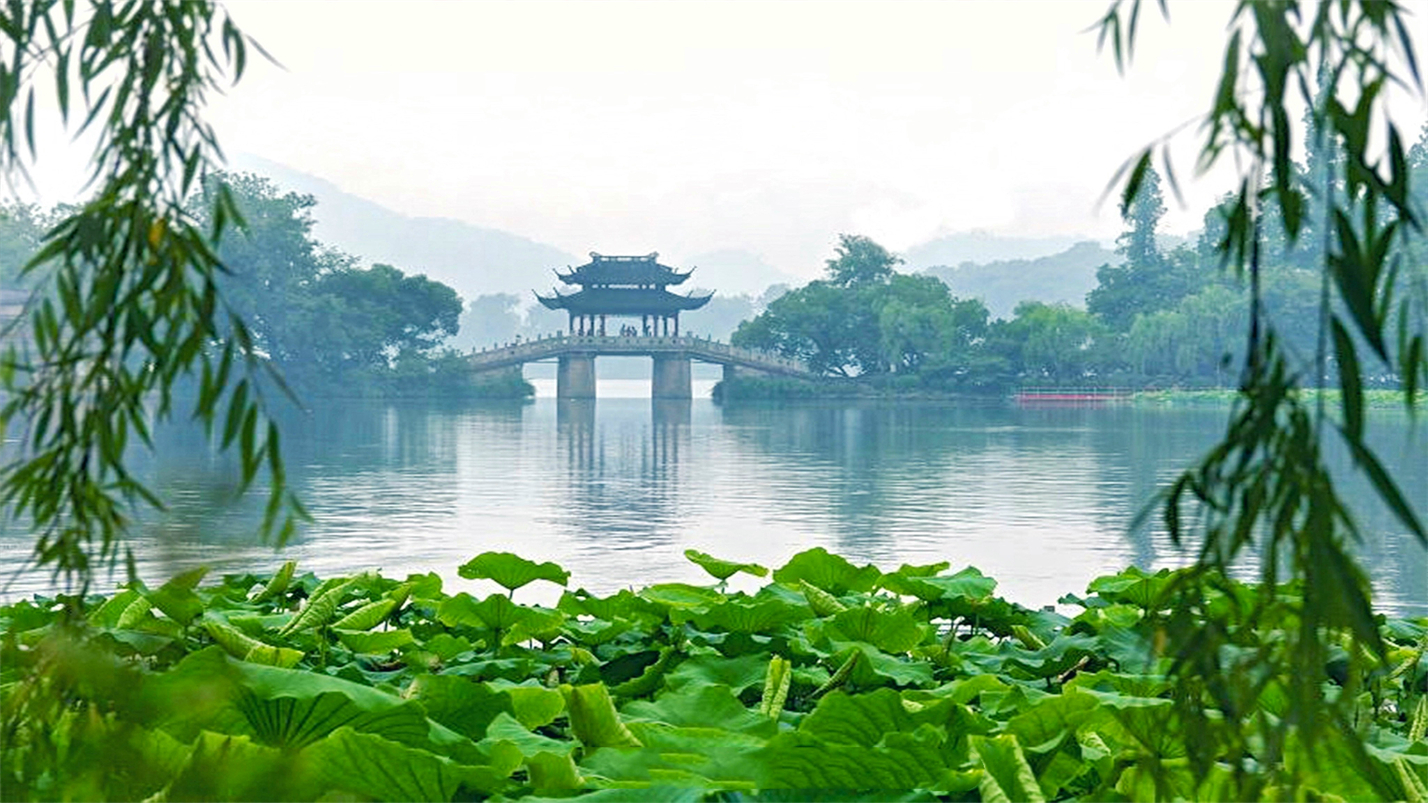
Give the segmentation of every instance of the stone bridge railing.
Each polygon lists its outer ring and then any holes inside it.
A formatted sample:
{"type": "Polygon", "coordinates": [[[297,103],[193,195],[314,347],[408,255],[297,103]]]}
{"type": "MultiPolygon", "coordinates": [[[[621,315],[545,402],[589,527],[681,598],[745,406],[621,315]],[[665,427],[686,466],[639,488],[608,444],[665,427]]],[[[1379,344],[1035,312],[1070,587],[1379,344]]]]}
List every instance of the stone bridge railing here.
{"type": "Polygon", "coordinates": [[[711,339],[694,336],[633,336],[557,335],[473,352],[466,357],[474,371],[489,371],[572,354],[590,355],[631,356],[681,355],[697,361],[747,368],[769,373],[801,377],[814,376],[802,362],[767,352],[737,347],[711,339]]]}

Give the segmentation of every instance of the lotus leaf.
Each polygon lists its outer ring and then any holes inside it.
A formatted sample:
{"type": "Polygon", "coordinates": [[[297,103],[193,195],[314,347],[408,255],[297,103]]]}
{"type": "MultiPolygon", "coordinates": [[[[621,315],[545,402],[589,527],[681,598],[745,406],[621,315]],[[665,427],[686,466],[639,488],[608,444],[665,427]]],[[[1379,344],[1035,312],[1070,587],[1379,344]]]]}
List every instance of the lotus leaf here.
{"type": "Polygon", "coordinates": [[[524,726],[508,713],[503,712],[496,715],[486,728],[486,735],[479,746],[493,752],[503,745],[515,750],[519,761],[542,752],[570,753],[576,749],[577,742],[554,739],[535,733],[524,726]]]}
{"type": "Polygon", "coordinates": [[[799,726],[799,732],[818,737],[826,742],[853,744],[871,748],[888,732],[910,732],[926,724],[941,724],[952,704],[945,700],[928,707],[907,705],[899,693],[890,689],[879,689],[870,693],[850,695],[837,690],[825,696],[799,726]]]}
{"type": "Polygon", "coordinates": [[[737,598],[710,605],[707,610],[692,612],[691,621],[702,630],[749,634],[774,632],[786,625],[801,621],[808,617],[809,609],[805,606],[792,604],[779,600],[767,599],[758,602],[747,598],[737,598]]]}
{"type": "Polygon", "coordinates": [[[617,781],[645,781],[680,784],[694,784],[713,790],[732,790],[753,791],[755,785],[752,776],[755,765],[755,754],[765,746],[765,739],[717,728],[676,726],[660,722],[630,722],[629,727],[643,746],[638,749],[607,749],[596,751],[581,762],[593,774],[617,781]]]}
{"type": "Polygon", "coordinates": [[[253,600],[256,603],[280,597],[287,589],[296,569],[296,561],[289,560],[273,575],[260,592],[253,600]]]}
{"type": "Polygon", "coordinates": [[[405,694],[407,698],[420,703],[429,717],[459,733],[478,741],[485,736],[487,726],[500,712],[511,713],[513,709],[511,698],[506,694],[493,688],[489,684],[472,681],[463,677],[446,675],[420,675],[412,682],[405,694]]]}
{"type": "Polygon", "coordinates": [[[369,629],[381,623],[398,605],[397,601],[390,599],[382,599],[365,604],[332,624],[333,628],[360,631],[369,629]]]}
{"type": "MultiPolygon", "coordinates": [[[[106,598],[37,600],[0,606],[0,718],[18,743],[0,754],[8,798],[44,799],[54,782],[26,772],[41,766],[71,797],[101,799],[252,797],[360,798],[651,799],[718,797],[749,800],[1224,798],[1246,789],[1213,736],[1232,729],[1257,750],[1270,723],[1290,709],[1285,677],[1255,678],[1244,718],[1230,722],[1214,707],[1194,726],[1209,734],[1191,760],[1183,699],[1172,701],[1166,671],[1174,624],[1150,616],[1139,602],[1176,575],[1131,571],[1097,581],[1075,617],[1023,608],[993,595],[994,583],[973,568],[943,577],[944,566],[907,567],[884,576],[813,549],[796,557],[756,594],[726,593],[721,588],[672,582],[601,598],[582,590],[563,593],[556,610],[514,603],[508,594],[446,596],[434,574],[399,583],[370,574],[320,581],[308,574],[267,598],[253,590],[266,579],[245,573],[203,589],[192,574],[153,592],[136,585],[106,598]],[[79,609],[89,627],[60,628],[68,606],[79,609]],[[195,629],[181,624],[195,600],[204,607],[195,629]],[[305,595],[309,603],[293,614],[289,600],[305,595]]],[[[1428,702],[1423,701],[1425,620],[1384,619],[1377,626],[1388,647],[1385,658],[1365,657],[1356,698],[1330,686],[1325,699],[1359,707],[1357,730],[1322,732],[1312,753],[1293,738],[1283,744],[1285,784],[1259,795],[1418,800],[1428,788],[1428,702]]],[[[1220,654],[1229,666],[1245,666],[1299,631],[1299,588],[1268,595],[1221,577],[1202,603],[1243,612],[1258,599],[1268,606],[1254,629],[1231,630],[1220,654]]],[[[1353,671],[1350,655],[1335,641],[1324,648],[1353,671]]]]}
{"type": "MultiPolygon", "coordinates": [[[[145,599],[139,591],[132,589],[127,589],[112,596],[90,613],[86,620],[93,626],[105,628],[117,628],[121,619],[130,605],[145,599]]],[[[27,626],[24,620],[16,621],[13,616],[10,621],[5,622],[7,632],[20,632],[48,622],[48,617],[35,617],[35,624],[27,626]]],[[[17,613],[35,611],[33,605],[26,601],[12,607],[17,613]]],[[[147,612],[147,605],[142,609],[147,612]]]]}
{"type": "Polygon", "coordinates": [[[907,609],[881,610],[868,606],[861,606],[844,611],[833,616],[827,625],[829,630],[847,640],[859,641],[871,644],[886,652],[895,654],[908,652],[925,638],[926,630],[907,609]]]}
{"type": "Polygon", "coordinates": [[[984,575],[974,567],[968,567],[949,577],[920,575],[911,575],[900,572],[884,575],[879,581],[879,586],[895,593],[917,597],[925,601],[964,600],[984,600],[991,596],[996,586],[996,580],[984,575]]]}
{"type": "Polygon", "coordinates": [[[768,576],[768,568],[752,563],[744,563],[722,560],[702,552],[687,548],[684,553],[685,557],[698,565],[721,582],[726,580],[731,576],[737,573],[742,572],[758,577],[768,576]]]}
{"type": "Polygon", "coordinates": [[[520,623],[531,620],[539,615],[532,609],[516,604],[503,594],[492,594],[479,602],[469,594],[462,592],[442,602],[437,612],[437,618],[443,623],[452,627],[468,627],[506,631],[520,623]]]}
{"type": "Polygon", "coordinates": [[[1071,691],[1048,697],[1034,703],[1006,722],[1006,731],[1016,737],[1026,753],[1045,753],[1059,748],[1101,704],[1093,695],[1071,691]]]}
{"type": "Polygon", "coordinates": [[[511,592],[536,580],[545,580],[563,586],[567,585],[570,574],[553,562],[536,563],[508,552],[484,552],[457,568],[459,576],[468,579],[490,579],[511,592]]]}
{"type": "Polygon", "coordinates": [[[1162,599],[1164,593],[1173,580],[1174,575],[1170,569],[1162,569],[1152,574],[1133,566],[1118,574],[1096,578],[1088,586],[1088,591],[1096,594],[1107,601],[1127,603],[1143,610],[1153,609],[1162,599]]]}
{"type": "Polygon", "coordinates": [[[363,654],[384,655],[416,642],[410,630],[400,629],[374,632],[347,630],[334,627],[333,631],[342,644],[354,652],[363,654]]]}
{"type": "Polygon", "coordinates": [[[767,670],[767,659],[761,655],[753,654],[732,658],[726,658],[716,653],[705,653],[684,661],[666,676],[667,687],[672,690],[678,690],[687,686],[696,687],[709,685],[722,686],[728,689],[736,696],[751,688],[762,688],[767,670]]]}
{"type": "Polygon", "coordinates": [[[766,738],[771,737],[777,730],[776,724],[767,717],[760,716],[744,706],[728,687],[720,685],[697,685],[689,684],[676,691],[665,692],[652,701],[636,700],[622,706],[621,713],[631,721],[661,722],[681,727],[716,728],[766,738]]]}
{"type": "Polygon", "coordinates": [[[195,741],[187,762],[166,790],[166,797],[173,800],[256,800],[313,798],[320,789],[309,756],[256,743],[247,737],[204,732],[195,741]]]}
{"type": "Polygon", "coordinates": [[[570,794],[584,787],[586,782],[568,751],[555,752],[541,751],[525,760],[532,788],[538,794],[570,794]]]}
{"type": "Polygon", "coordinates": [[[203,614],[205,606],[202,600],[192,591],[208,572],[207,567],[199,567],[177,575],[158,589],[145,594],[149,601],[169,618],[181,625],[186,626],[203,614]]]}
{"type": "Polygon", "coordinates": [[[705,608],[723,601],[726,597],[717,590],[683,583],[666,583],[649,586],[639,593],[640,597],[664,608],[672,609],[705,608]]]}
{"type": "Polygon", "coordinates": [[[490,794],[507,787],[506,774],[490,766],[469,766],[424,750],[386,739],[376,734],[360,732],[343,726],[305,752],[319,769],[328,786],[378,800],[423,801],[451,801],[460,790],[490,794]]]}
{"type": "Polygon", "coordinates": [[[832,554],[820,546],[795,555],[782,567],[774,572],[773,579],[778,582],[796,585],[802,580],[837,597],[853,591],[865,592],[872,590],[882,573],[873,565],[856,567],[840,556],[832,554]]]}
{"type": "Polygon", "coordinates": [[[865,643],[834,642],[840,656],[849,656],[856,650],[861,656],[851,669],[851,682],[859,688],[869,688],[891,683],[901,686],[926,686],[932,683],[934,675],[933,667],[927,663],[885,653],[873,646],[865,643]]]}
{"type": "Polygon", "coordinates": [[[761,788],[800,790],[806,797],[811,790],[875,791],[885,794],[930,786],[949,770],[942,748],[943,738],[931,725],[924,725],[910,733],[891,732],[871,747],[859,744],[831,742],[802,731],[781,733],[755,756],[759,764],[761,788]]]}
{"type": "Polygon", "coordinates": [[[640,743],[620,720],[607,689],[602,683],[575,686],[561,686],[561,692],[565,697],[572,731],[580,742],[590,748],[621,746],[639,747],[640,743]]]}
{"type": "Polygon", "coordinates": [[[1021,802],[1030,803],[1045,803],[1046,799],[1029,765],[1015,736],[1004,735],[995,737],[970,736],[971,746],[977,760],[985,772],[980,785],[982,800],[1003,803],[1021,802]]]}

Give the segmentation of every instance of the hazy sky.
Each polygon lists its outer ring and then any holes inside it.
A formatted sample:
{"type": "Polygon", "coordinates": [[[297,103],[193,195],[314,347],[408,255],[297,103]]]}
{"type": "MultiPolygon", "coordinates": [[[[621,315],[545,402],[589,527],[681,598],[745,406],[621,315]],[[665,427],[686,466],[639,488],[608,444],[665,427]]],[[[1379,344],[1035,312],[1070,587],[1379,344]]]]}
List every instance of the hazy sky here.
{"type": "MultiPolygon", "coordinates": [[[[1134,150],[1207,109],[1221,58],[1228,3],[1173,1],[1168,25],[1149,2],[1136,63],[1124,78],[1086,30],[1107,8],[1106,0],[1016,0],[997,2],[325,2],[229,0],[232,17],[284,66],[253,62],[246,79],[210,110],[226,149],[279,161],[409,215],[445,216],[511,231],[573,252],[661,253],[675,260],[704,251],[741,247],[798,276],[818,272],[839,232],[864,233],[897,250],[945,233],[979,229],[1015,235],[1079,234],[1112,240],[1121,227],[1113,201],[1095,205],[1113,172],[1134,150]]],[[[1166,228],[1183,232],[1197,227],[1208,201],[1227,187],[1227,175],[1191,186],[1185,211],[1173,206],[1166,228]]],[[[1194,135],[1179,140],[1184,174],[1190,174],[1194,135]]]]}

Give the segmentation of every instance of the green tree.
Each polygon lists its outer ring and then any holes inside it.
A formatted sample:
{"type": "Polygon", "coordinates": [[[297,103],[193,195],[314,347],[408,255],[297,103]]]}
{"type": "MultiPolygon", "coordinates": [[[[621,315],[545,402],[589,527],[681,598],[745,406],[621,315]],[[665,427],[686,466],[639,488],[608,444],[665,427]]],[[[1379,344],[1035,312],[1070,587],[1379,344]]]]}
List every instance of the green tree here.
{"type": "Polygon", "coordinates": [[[1019,303],[1007,333],[1020,345],[1020,365],[1025,377],[1033,381],[1082,382],[1098,362],[1099,349],[1107,333],[1105,327],[1087,312],[1065,304],[1049,304],[1034,301],[1019,303]]]}
{"type": "Polygon", "coordinates": [[[377,264],[370,269],[344,268],[324,274],[313,284],[312,295],[327,312],[327,335],[312,346],[343,366],[386,367],[395,354],[425,355],[457,332],[462,303],[453,288],[420,275],[410,276],[389,265],[377,264]]]}
{"type": "Polygon", "coordinates": [[[1145,172],[1135,196],[1127,203],[1122,204],[1121,215],[1131,227],[1117,238],[1117,252],[1125,257],[1127,263],[1143,269],[1153,268],[1162,260],[1157,240],[1157,230],[1166,210],[1160,186],[1160,176],[1154,168],[1150,166],[1145,172]]]}
{"type": "Polygon", "coordinates": [[[897,274],[893,276],[877,300],[878,326],[886,364],[894,372],[917,372],[934,365],[945,371],[954,366],[968,365],[967,352],[985,334],[990,314],[980,301],[955,299],[942,281],[933,276],[897,274]]]}
{"type": "Polygon", "coordinates": [[[1140,188],[1134,198],[1122,204],[1122,217],[1129,227],[1118,237],[1116,252],[1125,258],[1119,265],[1104,264],[1097,271],[1097,286],[1086,295],[1087,310],[1099,316],[1114,331],[1127,332],[1137,314],[1172,308],[1180,299],[1200,290],[1213,279],[1213,271],[1204,269],[1199,254],[1192,249],[1180,248],[1168,254],[1161,253],[1156,241],[1158,225],[1165,211],[1159,175],[1153,168],[1147,168],[1140,188]]]}
{"type": "Polygon", "coordinates": [[[985,307],[976,303],[982,317],[979,325],[970,309],[957,307],[944,283],[932,276],[897,274],[892,268],[902,261],[865,236],[841,235],[836,258],[826,261],[829,279],[817,281],[774,298],[762,313],[742,323],[731,338],[732,344],[773,351],[805,361],[816,372],[846,377],[918,371],[925,363],[976,336],[968,332],[985,328],[985,307]]]}
{"type": "Polygon", "coordinates": [[[216,252],[227,270],[220,280],[220,289],[231,310],[245,322],[254,345],[279,366],[290,368],[309,359],[313,288],[322,274],[352,266],[353,258],[324,248],[312,237],[314,197],[284,190],[265,177],[249,173],[213,172],[188,205],[195,218],[207,224],[213,198],[227,194],[243,217],[244,226],[221,242],[216,252]]]}
{"type": "Polygon", "coordinates": [[[763,313],[740,324],[730,339],[733,345],[770,351],[803,361],[813,372],[846,377],[856,375],[863,367],[858,358],[859,344],[867,337],[866,327],[860,324],[854,305],[855,294],[848,289],[823,281],[814,281],[799,289],[788,292],[771,302],[763,313]]]}
{"type": "Polygon", "coordinates": [[[825,261],[828,281],[837,287],[853,287],[870,284],[885,283],[893,276],[895,267],[904,262],[901,258],[894,255],[868,237],[860,235],[839,234],[839,243],[835,248],[836,257],[825,261]]]}
{"type": "Polygon", "coordinates": [[[460,348],[480,348],[511,341],[520,330],[523,322],[519,310],[521,300],[517,295],[506,293],[480,295],[468,302],[459,320],[459,336],[451,344],[460,348]]]}
{"type": "Polygon", "coordinates": [[[47,214],[34,205],[15,202],[0,203],[0,289],[13,290],[24,287],[39,277],[24,276],[22,269],[40,249],[48,223],[47,214]]]}
{"type": "MultiPolygon", "coordinates": [[[[406,354],[407,371],[418,371],[418,364],[458,330],[461,302],[452,288],[421,276],[409,276],[393,266],[378,264],[367,270],[356,267],[356,259],[323,245],[313,237],[315,198],[283,190],[265,177],[249,174],[215,173],[206,184],[204,196],[227,192],[246,220],[242,231],[225,239],[217,251],[229,271],[220,285],[230,305],[247,323],[253,341],[280,370],[286,381],[305,395],[353,390],[354,371],[363,371],[365,380],[385,386],[380,373],[394,367],[396,355],[406,354]]],[[[201,219],[206,199],[201,195],[190,203],[201,219]]]]}

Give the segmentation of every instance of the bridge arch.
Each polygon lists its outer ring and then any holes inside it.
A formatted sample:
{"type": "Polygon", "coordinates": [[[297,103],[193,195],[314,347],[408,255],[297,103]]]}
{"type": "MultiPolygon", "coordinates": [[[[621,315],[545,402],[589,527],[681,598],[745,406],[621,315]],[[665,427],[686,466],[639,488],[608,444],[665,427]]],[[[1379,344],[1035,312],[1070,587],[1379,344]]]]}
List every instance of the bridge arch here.
{"type": "Polygon", "coordinates": [[[521,370],[526,363],[555,359],[557,363],[557,398],[594,398],[596,394],[596,358],[600,356],[648,356],[654,360],[651,394],[653,398],[692,399],[691,363],[695,361],[723,365],[726,379],[739,369],[768,374],[812,379],[814,375],[802,362],[766,352],[741,348],[710,339],[684,335],[676,336],[568,335],[562,334],[471,353],[466,359],[474,372],[521,370]]]}

